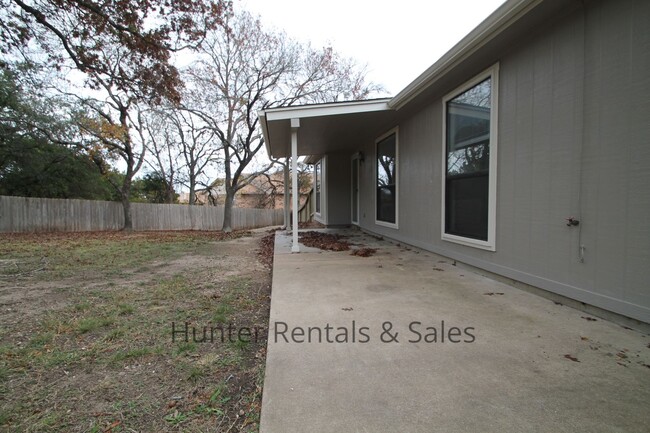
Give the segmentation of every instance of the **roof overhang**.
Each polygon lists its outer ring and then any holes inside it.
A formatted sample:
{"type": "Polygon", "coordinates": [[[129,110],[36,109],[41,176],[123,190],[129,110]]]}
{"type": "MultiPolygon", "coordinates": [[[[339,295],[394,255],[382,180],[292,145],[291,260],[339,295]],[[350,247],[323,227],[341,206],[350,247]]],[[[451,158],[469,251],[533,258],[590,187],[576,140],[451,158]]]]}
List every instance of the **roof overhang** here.
{"type": "Polygon", "coordinates": [[[440,98],[444,94],[499,61],[503,54],[550,25],[560,15],[582,7],[582,0],[508,0],[442,57],[393,98],[375,100],[274,108],[260,111],[259,115],[268,152],[272,157],[285,157],[290,155],[291,119],[301,119],[298,130],[298,154],[315,156],[343,150],[354,152],[397,124],[398,117],[440,98]]]}
{"type": "Polygon", "coordinates": [[[300,119],[300,126],[297,130],[298,136],[298,155],[320,155],[331,152],[359,150],[360,146],[380,134],[392,120],[395,112],[388,106],[389,98],[371,100],[308,105],[272,108],[264,110],[258,112],[268,154],[275,158],[290,156],[291,124],[291,119],[300,119]]]}
{"type": "Polygon", "coordinates": [[[437,79],[483,46],[518,19],[544,0],[511,0],[505,2],[494,12],[445,54],[441,58],[395,96],[390,102],[390,106],[396,109],[400,109],[427,87],[434,83],[437,79]]]}
{"type": "Polygon", "coordinates": [[[321,156],[322,155],[309,155],[304,157],[302,163],[310,165],[315,164],[320,160],[321,156]]]}
{"type": "Polygon", "coordinates": [[[509,0],[504,3],[431,66],[389,101],[389,106],[398,111],[407,106],[439,96],[439,89],[444,88],[455,87],[498,61],[503,54],[528,38],[552,24],[553,20],[559,15],[582,7],[582,1],[556,0],[509,0]]]}

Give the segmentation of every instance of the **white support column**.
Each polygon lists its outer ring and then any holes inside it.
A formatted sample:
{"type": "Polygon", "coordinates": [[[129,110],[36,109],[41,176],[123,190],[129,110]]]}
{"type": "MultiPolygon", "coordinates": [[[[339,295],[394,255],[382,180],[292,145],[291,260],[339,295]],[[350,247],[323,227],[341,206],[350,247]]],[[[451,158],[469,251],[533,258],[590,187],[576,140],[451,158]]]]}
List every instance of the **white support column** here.
{"type": "Polygon", "coordinates": [[[292,253],[299,253],[300,251],[298,240],[298,210],[299,203],[298,199],[299,195],[298,184],[297,161],[298,157],[297,146],[297,132],[300,125],[300,119],[296,118],[291,120],[291,150],[292,154],[291,163],[292,185],[292,213],[293,217],[292,232],[292,253]]]}
{"type": "Polygon", "coordinates": [[[290,210],[290,198],[289,194],[290,188],[290,180],[289,167],[290,159],[285,157],[284,176],[284,224],[287,235],[291,231],[290,210]]]}

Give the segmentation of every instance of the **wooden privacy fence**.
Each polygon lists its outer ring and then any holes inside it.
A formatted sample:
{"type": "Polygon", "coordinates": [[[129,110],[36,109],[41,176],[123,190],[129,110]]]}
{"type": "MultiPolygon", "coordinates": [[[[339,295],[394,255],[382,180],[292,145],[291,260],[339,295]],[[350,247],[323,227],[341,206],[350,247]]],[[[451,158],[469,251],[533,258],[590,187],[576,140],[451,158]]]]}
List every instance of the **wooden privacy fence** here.
{"type": "MultiPolygon", "coordinates": [[[[124,219],[121,203],[115,202],[69,199],[54,199],[0,196],[0,232],[93,231],[118,230],[122,228],[124,219]]],[[[224,210],[223,206],[194,206],[174,204],[131,203],[132,213],[133,229],[141,231],[150,230],[221,230],[224,210]]],[[[246,229],[278,225],[283,224],[283,209],[263,209],[233,208],[232,215],[232,229],[246,229]]]]}
{"type": "Polygon", "coordinates": [[[307,199],[303,205],[299,210],[299,222],[308,222],[312,221],[313,216],[315,212],[315,190],[312,188],[307,195],[307,199]]]}

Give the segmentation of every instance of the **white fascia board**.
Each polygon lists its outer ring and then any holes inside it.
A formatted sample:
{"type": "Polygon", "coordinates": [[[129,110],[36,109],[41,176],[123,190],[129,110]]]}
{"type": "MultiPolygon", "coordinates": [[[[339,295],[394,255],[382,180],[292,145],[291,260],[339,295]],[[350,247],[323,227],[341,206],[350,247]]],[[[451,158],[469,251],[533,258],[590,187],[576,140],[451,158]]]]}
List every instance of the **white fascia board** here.
{"type": "Polygon", "coordinates": [[[306,164],[310,165],[315,164],[322,158],[322,155],[305,155],[302,160],[303,163],[306,164]]]}
{"type": "Polygon", "coordinates": [[[258,114],[258,118],[259,118],[266,149],[268,157],[272,157],[270,149],[270,143],[267,124],[266,119],[266,115],[264,111],[259,109],[258,114]]]}
{"type": "Polygon", "coordinates": [[[429,68],[394,97],[390,100],[389,105],[392,109],[399,110],[425,89],[437,81],[451,69],[466,59],[538,5],[545,0],[509,0],[500,7],[429,68]]]}
{"type": "Polygon", "coordinates": [[[267,121],[289,120],[295,118],[303,118],[350,114],[379,111],[392,110],[388,104],[390,98],[375,100],[334,103],[310,105],[282,107],[267,109],[257,114],[260,116],[264,115],[267,121]]]}

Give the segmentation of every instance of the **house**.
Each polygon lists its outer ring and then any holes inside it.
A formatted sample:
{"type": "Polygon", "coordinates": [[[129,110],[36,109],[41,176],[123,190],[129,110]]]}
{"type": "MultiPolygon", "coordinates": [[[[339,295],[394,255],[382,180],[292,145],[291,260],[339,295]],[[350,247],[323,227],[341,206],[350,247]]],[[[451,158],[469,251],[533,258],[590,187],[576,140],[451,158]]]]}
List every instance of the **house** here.
{"type": "MultiPolygon", "coordinates": [[[[270,173],[266,173],[255,176],[249,183],[236,193],[236,205],[239,207],[262,208],[279,209],[284,207],[284,175],[282,171],[277,171],[270,173]]],[[[308,171],[299,172],[299,183],[300,195],[299,206],[303,205],[307,199],[311,189],[312,179],[312,174],[308,171]]]]}
{"type": "MultiPolygon", "coordinates": [[[[394,98],[268,109],[259,113],[269,153],[275,158],[305,155],[315,168],[315,186],[318,196],[316,220],[328,225],[355,225],[363,230],[446,256],[464,264],[605,310],[650,323],[650,43],[650,2],[634,0],[509,0],[394,98]]],[[[294,232],[294,251],[299,250],[294,232]]]]}
{"type": "MultiPolygon", "coordinates": [[[[234,206],[239,208],[278,209],[284,207],[284,175],[280,170],[275,172],[258,174],[251,178],[249,183],[236,192],[235,197],[234,206]]],[[[196,195],[196,204],[203,205],[224,205],[226,193],[224,185],[224,179],[220,178],[213,182],[210,189],[204,188],[197,190],[196,195]]],[[[299,175],[300,201],[300,207],[307,201],[311,189],[312,179],[312,174],[304,171],[299,175]]],[[[189,203],[189,193],[185,192],[180,194],[179,198],[179,202],[183,204],[189,203]]],[[[248,178],[253,175],[243,175],[248,178]]]]}

